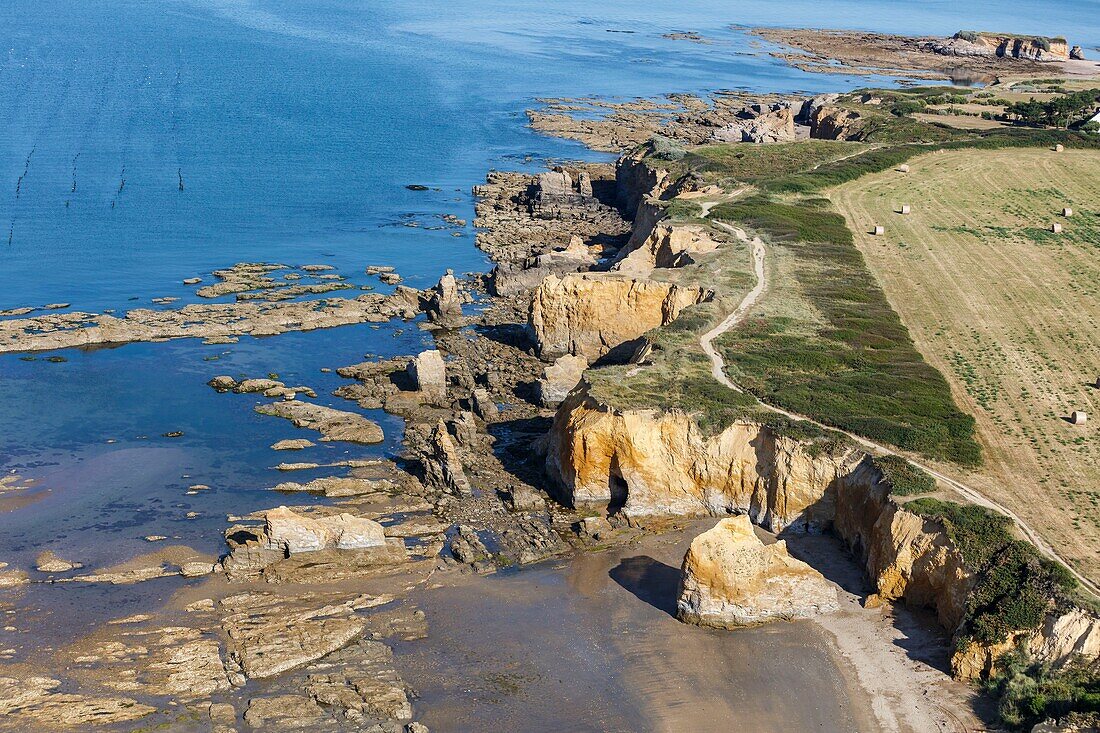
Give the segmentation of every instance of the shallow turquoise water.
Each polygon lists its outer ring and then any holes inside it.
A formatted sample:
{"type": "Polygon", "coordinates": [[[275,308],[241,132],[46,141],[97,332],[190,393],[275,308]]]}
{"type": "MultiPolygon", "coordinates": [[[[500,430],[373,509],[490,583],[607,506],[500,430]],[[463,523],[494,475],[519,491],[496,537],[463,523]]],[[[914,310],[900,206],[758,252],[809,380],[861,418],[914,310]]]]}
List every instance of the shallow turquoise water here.
{"type": "MultiPolygon", "coordinates": [[[[540,167],[548,157],[599,157],[572,143],[538,136],[526,128],[523,111],[541,96],[617,95],[624,97],[725,88],[813,92],[867,85],[868,78],[805,74],[772,60],[731,25],[800,25],[948,34],[964,26],[1064,35],[1090,49],[1100,43],[1100,2],[684,2],[668,8],[633,1],[524,3],[501,0],[424,3],[341,0],[6,0],[0,10],[0,240],[0,309],[61,301],[86,310],[148,306],[157,295],[196,299],[179,281],[242,261],[327,263],[362,284],[365,264],[393,264],[416,288],[431,285],[448,266],[460,272],[488,268],[467,227],[461,236],[400,225],[410,216],[428,224],[445,212],[472,220],[470,189],[491,168],[540,167]],[[669,30],[696,30],[715,40],[709,46],[662,39],[669,30]],[[412,182],[432,187],[426,192],[408,191],[412,182]]],[[[318,388],[321,403],[352,407],[328,395],[342,381],[318,370],[356,362],[365,354],[413,353],[428,342],[420,331],[396,323],[247,340],[227,348],[190,341],[64,353],[64,364],[0,355],[0,468],[41,479],[44,499],[0,517],[0,559],[25,567],[35,552],[49,547],[94,567],[148,550],[143,535],[166,533],[204,550],[220,550],[224,515],[287,501],[264,490],[280,480],[270,442],[300,435],[285,421],[254,415],[249,397],[215,394],[203,383],[214,374],[280,375],[318,388]],[[192,483],[210,484],[214,490],[190,498],[182,492],[192,483]]],[[[388,443],[373,449],[326,445],[297,455],[303,461],[378,454],[393,450],[402,429],[393,418],[377,415],[387,429],[388,443]]],[[[74,589],[71,603],[89,603],[74,589]]]]}

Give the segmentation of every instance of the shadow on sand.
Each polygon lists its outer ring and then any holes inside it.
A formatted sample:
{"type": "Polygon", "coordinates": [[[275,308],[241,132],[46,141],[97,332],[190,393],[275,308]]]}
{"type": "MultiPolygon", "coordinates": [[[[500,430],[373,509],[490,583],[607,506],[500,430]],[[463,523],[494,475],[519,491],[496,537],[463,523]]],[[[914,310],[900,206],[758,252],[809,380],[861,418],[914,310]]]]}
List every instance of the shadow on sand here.
{"type": "Polygon", "coordinates": [[[640,600],[675,618],[680,570],[646,555],[632,557],[623,558],[618,565],[612,568],[608,573],[611,579],[640,600]]]}

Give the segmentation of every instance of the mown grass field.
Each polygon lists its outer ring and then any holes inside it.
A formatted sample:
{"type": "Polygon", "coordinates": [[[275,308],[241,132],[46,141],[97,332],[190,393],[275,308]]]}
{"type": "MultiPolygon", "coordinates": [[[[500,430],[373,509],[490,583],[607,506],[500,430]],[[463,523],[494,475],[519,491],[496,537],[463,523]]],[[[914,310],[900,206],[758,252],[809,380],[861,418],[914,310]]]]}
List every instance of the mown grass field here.
{"type": "Polygon", "coordinates": [[[1100,375],[1100,151],[1069,149],[1062,153],[1030,149],[960,150],[926,154],[910,160],[910,174],[888,171],[870,174],[826,192],[845,217],[868,264],[926,360],[948,378],[955,400],[975,418],[985,462],[962,479],[1021,515],[1061,553],[1094,579],[1100,577],[1100,391],[1093,386],[1100,375]],[[1076,427],[1064,419],[1074,409],[1090,413],[1090,423],[1076,427]],[[867,234],[876,223],[887,227],[884,237],[867,234]],[[1060,222],[1065,230],[1057,235],[1048,231],[1052,222],[1060,222]],[[1071,219],[1060,216],[1064,205],[1075,209],[1071,219]],[[896,213],[903,203],[913,207],[909,216],[896,213]]]}

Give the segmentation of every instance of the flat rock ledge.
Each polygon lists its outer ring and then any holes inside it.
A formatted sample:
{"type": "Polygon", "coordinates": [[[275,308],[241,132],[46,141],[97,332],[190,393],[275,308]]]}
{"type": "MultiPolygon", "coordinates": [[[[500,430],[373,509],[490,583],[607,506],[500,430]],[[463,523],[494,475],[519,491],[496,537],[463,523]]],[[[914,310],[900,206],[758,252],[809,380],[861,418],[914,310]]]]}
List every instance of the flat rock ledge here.
{"type": "Polygon", "coordinates": [[[836,588],[819,573],[808,565],[790,556],[783,540],[771,545],[764,545],[754,532],[747,515],[724,518],[713,528],[697,536],[692,542],[683,563],[677,607],[677,617],[686,623],[730,629],[757,625],[776,620],[807,618],[836,611],[839,607],[836,588]]]}

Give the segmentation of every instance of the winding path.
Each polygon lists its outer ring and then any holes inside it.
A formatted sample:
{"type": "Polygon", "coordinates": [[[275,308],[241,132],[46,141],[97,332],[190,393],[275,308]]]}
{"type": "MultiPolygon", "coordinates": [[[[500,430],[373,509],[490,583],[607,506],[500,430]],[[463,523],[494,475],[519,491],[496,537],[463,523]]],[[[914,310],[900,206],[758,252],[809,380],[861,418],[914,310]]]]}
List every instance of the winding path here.
{"type": "MultiPolygon", "coordinates": [[[[1065,566],[1078,582],[1100,600],[1100,588],[1076,570],[1015,513],[972,488],[928,466],[911,459],[886,446],[849,432],[756,399],[766,409],[791,419],[808,422],[826,430],[841,433],[873,453],[881,455],[895,455],[903,458],[948,486],[972,503],[999,513],[1011,519],[1019,530],[1044,556],[1065,566]]],[[[711,372],[715,379],[728,388],[740,392],[745,391],[726,376],[724,359],[712,344],[714,340],[740,323],[767,289],[767,276],[765,264],[766,250],[764,242],[758,237],[750,239],[743,230],[712,219],[714,225],[733,234],[742,241],[750,244],[752,261],[756,284],[735,309],[715,327],[700,337],[700,346],[711,362],[711,372]]]]}

